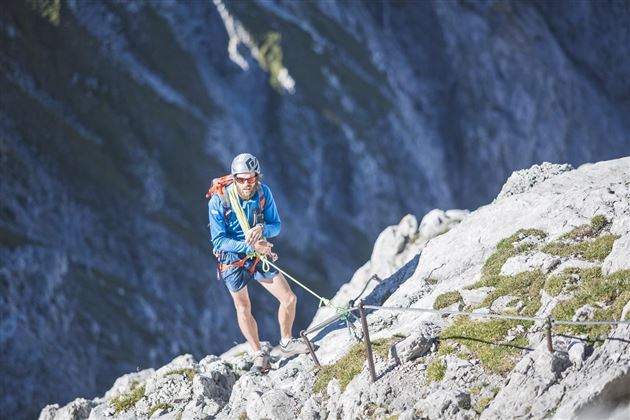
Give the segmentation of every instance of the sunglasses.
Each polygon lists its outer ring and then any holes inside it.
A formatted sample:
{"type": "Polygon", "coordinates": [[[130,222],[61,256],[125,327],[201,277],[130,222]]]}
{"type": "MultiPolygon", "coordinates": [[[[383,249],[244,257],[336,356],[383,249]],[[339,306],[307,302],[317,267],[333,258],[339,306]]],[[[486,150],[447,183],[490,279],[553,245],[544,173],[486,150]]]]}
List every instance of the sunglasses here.
{"type": "Polygon", "coordinates": [[[240,184],[246,184],[244,183],[251,184],[252,184],[256,182],[257,180],[257,176],[251,176],[253,177],[245,178],[235,177],[236,182],[240,184]]]}

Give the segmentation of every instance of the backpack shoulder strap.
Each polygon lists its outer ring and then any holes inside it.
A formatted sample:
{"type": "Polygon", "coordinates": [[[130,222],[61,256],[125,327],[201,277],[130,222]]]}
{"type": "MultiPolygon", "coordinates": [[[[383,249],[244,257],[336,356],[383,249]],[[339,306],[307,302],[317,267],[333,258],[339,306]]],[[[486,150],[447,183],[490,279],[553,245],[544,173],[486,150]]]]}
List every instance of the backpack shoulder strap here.
{"type": "Polygon", "coordinates": [[[261,184],[259,184],[258,189],[259,205],[259,209],[260,207],[261,211],[265,209],[264,208],[266,203],[266,198],[264,194],[264,189],[263,189],[261,184]]]}
{"type": "Polygon", "coordinates": [[[217,195],[219,196],[223,210],[224,216],[226,223],[229,219],[230,214],[232,210],[227,191],[227,187],[223,193],[218,193],[217,195]]]}

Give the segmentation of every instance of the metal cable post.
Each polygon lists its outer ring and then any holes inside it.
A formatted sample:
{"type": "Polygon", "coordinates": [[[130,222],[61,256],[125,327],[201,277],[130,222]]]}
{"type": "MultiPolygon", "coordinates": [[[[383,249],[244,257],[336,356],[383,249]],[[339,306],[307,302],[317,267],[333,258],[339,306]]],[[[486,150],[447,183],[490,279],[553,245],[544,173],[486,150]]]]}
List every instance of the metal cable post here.
{"type": "Polygon", "coordinates": [[[549,352],[553,354],[553,346],[551,330],[552,328],[552,320],[551,316],[548,316],[545,321],[546,333],[547,347],[549,352]]]}
{"type": "Polygon", "coordinates": [[[363,336],[366,350],[366,354],[372,382],[376,382],[377,379],[374,364],[369,334],[367,321],[364,307],[363,306],[363,301],[361,301],[358,306],[363,330],[363,336]]]}
{"type": "Polygon", "coordinates": [[[304,330],[300,331],[300,335],[307,345],[310,354],[314,362],[318,368],[321,368],[320,362],[319,362],[314,350],[310,341],[307,337],[304,330]]]}

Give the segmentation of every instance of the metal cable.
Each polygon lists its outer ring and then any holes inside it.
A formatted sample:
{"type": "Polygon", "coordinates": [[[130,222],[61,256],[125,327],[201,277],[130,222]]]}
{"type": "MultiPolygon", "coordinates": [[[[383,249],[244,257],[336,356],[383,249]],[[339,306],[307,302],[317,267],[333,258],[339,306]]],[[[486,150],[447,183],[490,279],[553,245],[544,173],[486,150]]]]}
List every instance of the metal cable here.
{"type": "MultiPolygon", "coordinates": [[[[384,306],[368,305],[364,305],[364,308],[369,309],[380,309],[404,312],[414,312],[435,313],[443,315],[464,315],[472,317],[485,317],[516,320],[535,321],[545,321],[548,319],[546,318],[506,315],[501,314],[483,313],[477,313],[457,311],[447,310],[440,310],[421,308],[386,307],[384,306]]],[[[560,325],[603,325],[607,324],[611,325],[618,324],[630,324],[630,320],[616,321],[618,320],[606,321],[565,321],[552,319],[552,323],[560,325]]]]}

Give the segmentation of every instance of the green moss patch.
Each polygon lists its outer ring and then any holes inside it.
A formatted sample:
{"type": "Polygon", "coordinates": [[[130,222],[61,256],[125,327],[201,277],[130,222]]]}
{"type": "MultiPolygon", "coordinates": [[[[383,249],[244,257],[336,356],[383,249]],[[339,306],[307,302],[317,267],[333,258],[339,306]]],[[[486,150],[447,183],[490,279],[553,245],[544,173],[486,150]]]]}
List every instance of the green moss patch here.
{"type": "Polygon", "coordinates": [[[610,254],[614,242],[620,236],[609,234],[601,235],[602,231],[609,222],[603,215],[598,215],[592,218],[591,223],[582,225],[563,235],[557,240],[550,243],[543,247],[542,251],[549,254],[561,256],[574,256],[583,258],[590,261],[603,261],[610,254]]]}
{"type": "Polygon", "coordinates": [[[572,292],[578,287],[578,283],[580,279],[579,275],[580,269],[574,268],[568,268],[563,273],[549,277],[546,281],[543,288],[550,296],[554,297],[563,292],[572,292]]]}
{"type": "Polygon", "coordinates": [[[450,344],[440,342],[438,349],[438,355],[443,355],[452,354],[456,352],[457,351],[455,347],[450,344]]]}
{"type": "Polygon", "coordinates": [[[491,276],[485,284],[495,287],[495,290],[488,294],[479,307],[489,307],[493,301],[502,296],[510,295],[520,299],[525,303],[519,313],[526,316],[532,316],[537,312],[540,307],[540,291],[545,281],[545,274],[540,270],[534,270],[520,273],[514,276],[491,276]]]}
{"type": "MultiPolygon", "coordinates": [[[[579,278],[580,282],[574,295],[568,300],[559,303],[552,309],[552,318],[560,320],[572,320],[577,310],[585,305],[591,305],[594,309],[593,320],[603,320],[620,319],[623,308],[630,299],[630,270],[622,270],[607,276],[603,275],[600,268],[582,269],[575,273],[579,278]]],[[[595,325],[591,326],[581,325],[560,325],[555,328],[558,332],[581,335],[586,335],[589,339],[594,340],[599,336],[606,335],[610,329],[611,325],[595,325]]]]}
{"type": "Polygon", "coordinates": [[[605,216],[601,215],[597,215],[591,219],[591,226],[592,226],[594,230],[599,231],[609,223],[605,216]]]}
{"type": "Polygon", "coordinates": [[[466,346],[482,363],[485,368],[494,373],[505,374],[513,368],[521,351],[519,347],[523,347],[528,343],[524,335],[519,336],[509,344],[501,344],[510,329],[519,324],[529,328],[532,322],[500,319],[494,319],[487,321],[473,321],[466,317],[458,317],[453,324],[440,333],[440,340],[446,342],[455,342],[466,346]]]}
{"type": "Polygon", "coordinates": [[[139,386],[139,387],[134,383],[130,392],[122,395],[117,396],[112,399],[111,404],[114,409],[116,413],[124,412],[134,407],[137,402],[144,396],[145,390],[145,385],[139,386]]]}
{"type": "Polygon", "coordinates": [[[549,279],[547,279],[543,287],[546,293],[553,297],[557,296],[562,292],[563,288],[567,281],[571,278],[571,274],[562,274],[560,275],[551,276],[549,279]]]}
{"type": "Polygon", "coordinates": [[[442,309],[451,305],[455,303],[463,301],[461,294],[457,291],[450,291],[452,292],[447,292],[438,296],[433,304],[433,308],[437,310],[442,309]]]}
{"type": "Polygon", "coordinates": [[[439,360],[434,360],[428,365],[426,373],[427,380],[430,382],[435,382],[440,381],[444,378],[446,370],[446,364],[439,360]]]}
{"type": "Polygon", "coordinates": [[[617,235],[607,234],[594,239],[575,243],[568,243],[561,240],[555,241],[543,247],[542,251],[549,254],[561,256],[574,256],[581,257],[590,261],[603,261],[611,252],[614,241],[621,237],[617,235]]]}

